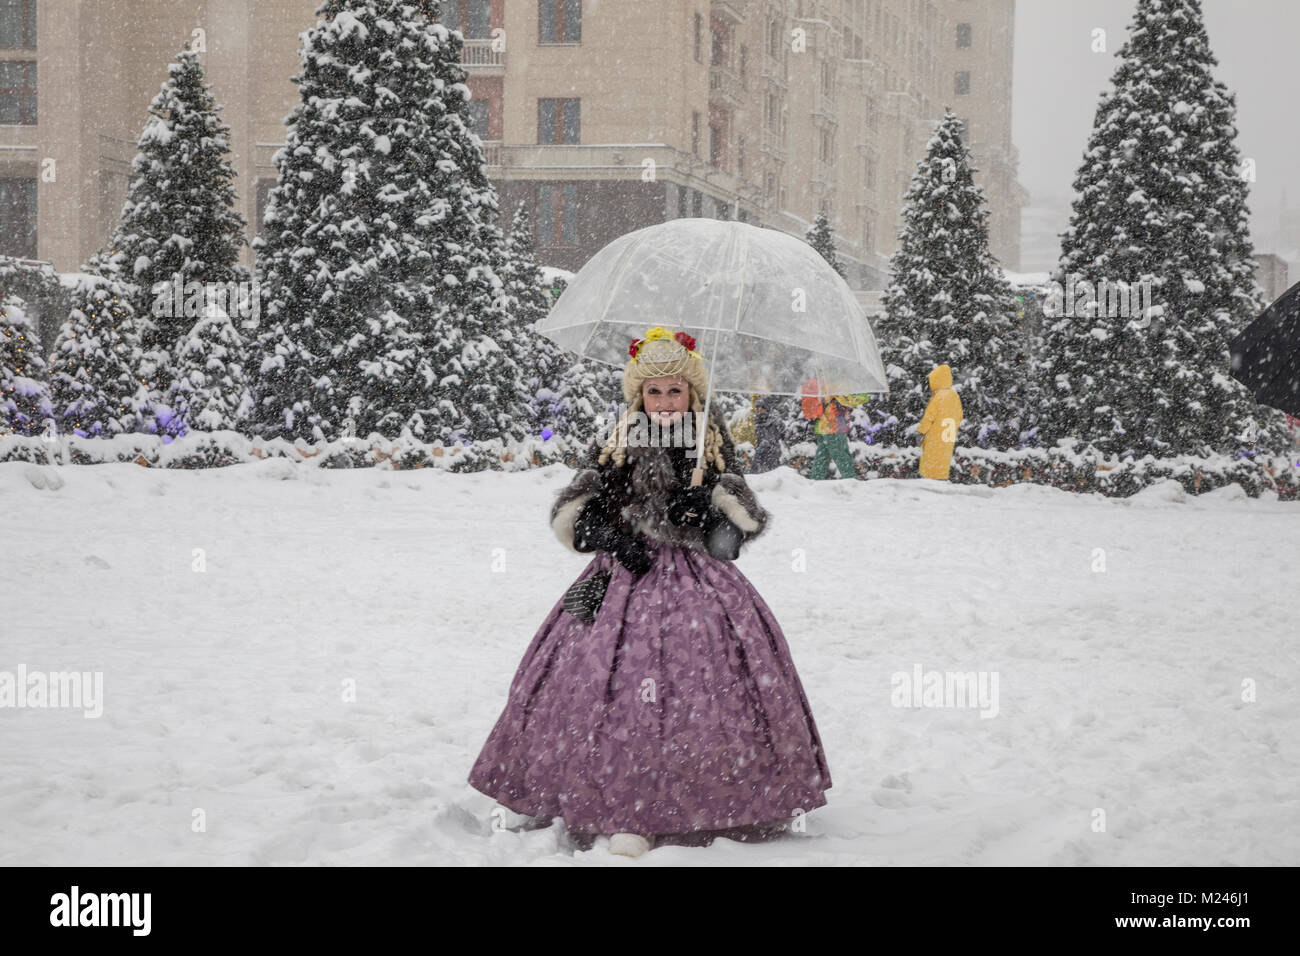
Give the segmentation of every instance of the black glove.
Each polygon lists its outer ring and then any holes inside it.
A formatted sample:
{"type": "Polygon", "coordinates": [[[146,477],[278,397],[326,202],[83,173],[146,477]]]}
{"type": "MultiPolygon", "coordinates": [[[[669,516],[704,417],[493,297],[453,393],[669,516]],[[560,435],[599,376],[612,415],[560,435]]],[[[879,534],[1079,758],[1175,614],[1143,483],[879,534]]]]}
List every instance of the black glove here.
{"type": "Polygon", "coordinates": [[[702,486],[688,486],[678,491],[670,502],[667,513],[669,520],[676,525],[703,528],[712,523],[713,517],[711,505],[711,491],[702,486]]]}
{"type": "Polygon", "coordinates": [[[586,553],[599,550],[612,552],[615,541],[615,530],[609,519],[606,503],[598,497],[588,502],[580,512],[574,526],[574,546],[577,551],[586,553]]]}
{"type": "Polygon", "coordinates": [[[613,548],[613,554],[626,569],[635,575],[641,575],[650,569],[653,563],[653,559],[650,551],[638,536],[621,536],[613,548]]]}
{"type": "Polygon", "coordinates": [[[638,536],[625,534],[611,518],[606,502],[598,497],[585,505],[574,525],[574,548],[580,552],[605,551],[612,553],[619,562],[633,574],[640,575],[649,570],[653,562],[651,552],[638,536]]]}

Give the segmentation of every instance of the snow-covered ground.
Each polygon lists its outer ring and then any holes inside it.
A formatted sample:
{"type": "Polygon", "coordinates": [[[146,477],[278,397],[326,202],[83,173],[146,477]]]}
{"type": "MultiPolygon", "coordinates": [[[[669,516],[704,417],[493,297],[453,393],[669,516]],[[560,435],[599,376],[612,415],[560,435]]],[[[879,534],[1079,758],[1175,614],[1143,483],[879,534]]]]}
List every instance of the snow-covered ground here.
{"type": "Polygon", "coordinates": [[[1024,485],[998,490],[915,481],[809,482],[786,469],[749,479],[773,517],[770,530],[738,562],[782,622],[825,745],[834,785],[802,835],[758,845],[718,840],[710,848],[663,847],[636,861],[567,846],[558,826],[529,832],[494,831],[493,805],[464,779],[503,705],[513,671],[537,627],[586,562],[555,542],[545,520],[551,497],[571,475],[560,466],[518,474],[323,470],[274,460],[201,472],[153,470],[127,464],[57,468],[0,463],[1,670],[103,672],[103,714],[95,720],[74,709],[0,708],[0,864],[845,864],[1300,864],[1300,505],[1244,498],[1235,487],[1192,499],[1168,483],[1123,501],[1024,485]],[[892,676],[916,668],[997,675],[997,710],[892,706],[892,676]],[[1243,681],[1254,681],[1254,702],[1243,701],[1243,681]]]}

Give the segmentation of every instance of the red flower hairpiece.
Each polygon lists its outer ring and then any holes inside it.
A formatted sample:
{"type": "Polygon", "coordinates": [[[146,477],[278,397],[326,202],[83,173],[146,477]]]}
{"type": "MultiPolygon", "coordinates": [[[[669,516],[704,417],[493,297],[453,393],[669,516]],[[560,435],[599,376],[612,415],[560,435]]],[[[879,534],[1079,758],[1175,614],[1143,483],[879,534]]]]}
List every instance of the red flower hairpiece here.
{"type": "MultiPolygon", "coordinates": [[[[648,341],[661,339],[668,340],[667,330],[662,327],[656,327],[649,332],[646,338],[634,340],[629,347],[628,352],[634,361],[637,357],[640,347],[648,341]]],[[[696,339],[684,332],[677,332],[671,338],[684,347],[689,351],[693,352],[696,344],[696,339]]]]}

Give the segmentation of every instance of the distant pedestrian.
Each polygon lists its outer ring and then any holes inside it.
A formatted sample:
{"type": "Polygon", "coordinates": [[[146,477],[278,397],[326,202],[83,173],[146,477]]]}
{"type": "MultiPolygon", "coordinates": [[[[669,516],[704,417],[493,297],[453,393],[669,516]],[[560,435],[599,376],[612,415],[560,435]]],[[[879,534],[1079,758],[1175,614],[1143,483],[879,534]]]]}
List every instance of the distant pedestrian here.
{"type": "Polygon", "coordinates": [[[788,399],[782,396],[768,395],[753,397],[755,432],[755,453],[749,470],[752,474],[770,471],[778,467],[781,461],[781,440],[783,432],[782,413],[788,399]]]}
{"type": "Polygon", "coordinates": [[[857,476],[856,467],[848,446],[848,437],[851,409],[869,401],[869,393],[823,396],[822,384],[816,379],[808,379],[802,386],[802,411],[805,418],[815,421],[814,432],[816,436],[817,448],[811,471],[812,480],[827,479],[829,462],[833,457],[840,478],[853,478],[857,476]]]}
{"type": "Polygon", "coordinates": [[[923,436],[922,451],[919,469],[921,477],[942,480],[948,480],[957,430],[963,418],[961,399],[952,388],[952,374],[949,365],[943,364],[932,370],[928,377],[929,385],[933,393],[916,431],[923,436]]]}

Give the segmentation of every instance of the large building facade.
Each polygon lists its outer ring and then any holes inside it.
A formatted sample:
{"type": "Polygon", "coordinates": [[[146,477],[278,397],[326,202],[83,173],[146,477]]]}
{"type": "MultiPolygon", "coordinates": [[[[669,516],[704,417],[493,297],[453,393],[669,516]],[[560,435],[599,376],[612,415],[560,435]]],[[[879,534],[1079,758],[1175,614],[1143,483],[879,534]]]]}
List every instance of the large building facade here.
{"type": "MultiPolygon", "coordinates": [[[[540,262],[574,271],[607,242],[628,231],[681,216],[735,218],[802,235],[820,210],[829,214],[851,285],[862,290],[883,288],[900,218],[901,199],[936,121],[949,106],[962,118],[991,210],[990,238],[993,251],[1010,270],[1019,266],[1019,218],[1026,196],[1016,177],[1017,152],[1010,142],[1013,0],[443,0],[441,19],[463,32],[471,109],[506,219],[522,201],[532,210],[540,262]]],[[[79,0],[0,0],[0,253],[50,261],[61,271],[74,271],[102,244],[119,216],[146,110],[183,43],[201,41],[205,68],[230,136],[242,212],[256,234],[268,191],[275,181],[274,153],[284,141],[284,120],[297,101],[299,33],[314,25],[318,0],[134,0],[128,5],[79,0]]]]}

